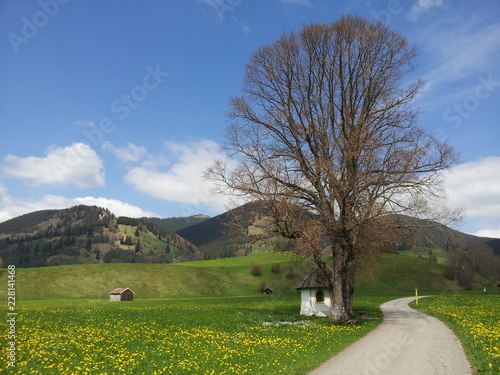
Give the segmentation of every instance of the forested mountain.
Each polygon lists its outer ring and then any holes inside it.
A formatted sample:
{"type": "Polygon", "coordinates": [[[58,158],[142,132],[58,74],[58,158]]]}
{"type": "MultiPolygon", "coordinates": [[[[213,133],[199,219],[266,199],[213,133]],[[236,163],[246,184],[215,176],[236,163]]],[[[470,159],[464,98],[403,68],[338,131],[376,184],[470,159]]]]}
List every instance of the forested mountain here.
{"type": "Polygon", "coordinates": [[[0,223],[0,256],[5,264],[13,264],[19,267],[35,267],[53,265],[86,263],[119,262],[169,263],[175,261],[186,261],[202,259],[202,255],[194,245],[173,232],[146,220],[122,217],[116,218],[109,210],[93,206],[81,206],[60,210],[45,210],[28,214],[0,223]]]}
{"type": "Polygon", "coordinates": [[[160,227],[165,228],[171,231],[176,232],[183,229],[202,222],[210,218],[209,216],[198,214],[200,215],[195,215],[187,217],[180,217],[164,218],[152,217],[148,218],[146,217],[142,218],[142,219],[153,223],[160,227]]]}
{"type": "MultiPolygon", "coordinates": [[[[217,216],[177,231],[176,233],[195,244],[204,253],[206,258],[229,257],[247,251],[249,246],[256,239],[247,237],[247,233],[254,234],[259,231],[265,231],[265,222],[266,213],[265,209],[255,203],[249,203],[217,216]]],[[[422,247],[450,251],[467,249],[474,245],[481,244],[489,246],[498,257],[500,253],[500,239],[480,237],[464,233],[435,222],[407,217],[395,217],[401,225],[397,235],[394,239],[392,249],[399,251],[409,250],[418,247],[422,247]]]]}
{"type": "Polygon", "coordinates": [[[257,203],[248,203],[217,216],[203,221],[175,232],[190,241],[197,246],[203,253],[207,259],[211,259],[231,257],[242,255],[250,251],[250,246],[255,240],[247,235],[248,229],[265,214],[265,210],[257,203]]]}
{"type": "MultiPolygon", "coordinates": [[[[168,263],[172,262],[222,258],[244,255],[256,249],[273,250],[279,240],[259,238],[259,233],[265,233],[268,228],[265,209],[255,203],[249,203],[212,218],[200,215],[183,218],[138,218],[115,217],[109,210],[93,206],[78,206],[63,210],[45,210],[23,215],[0,224],[0,256],[5,264],[14,264],[20,267],[37,267],[41,266],[84,263],[131,262],[168,263]]],[[[405,251],[417,248],[438,249],[454,255],[453,259],[462,270],[466,262],[476,268],[473,264],[492,263],[483,259],[490,259],[489,252],[494,251],[498,258],[500,251],[500,240],[469,235],[436,223],[407,218],[392,246],[383,251],[405,251]]],[[[279,244],[293,251],[293,242],[279,244]]]]}
{"type": "Polygon", "coordinates": [[[483,237],[467,234],[438,223],[426,220],[408,218],[401,221],[402,225],[399,231],[398,246],[400,250],[407,250],[416,247],[426,247],[440,249],[447,251],[452,251],[458,249],[466,249],[476,244],[484,244],[490,247],[494,251],[496,255],[500,255],[500,239],[483,237]]]}

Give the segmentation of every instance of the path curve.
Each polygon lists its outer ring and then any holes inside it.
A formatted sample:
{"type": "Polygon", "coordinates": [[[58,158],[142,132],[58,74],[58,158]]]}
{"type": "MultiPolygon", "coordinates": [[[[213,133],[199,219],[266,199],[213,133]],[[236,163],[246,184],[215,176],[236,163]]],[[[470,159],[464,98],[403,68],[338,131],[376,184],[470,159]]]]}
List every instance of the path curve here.
{"type": "Polygon", "coordinates": [[[407,305],[416,298],[408,297],[390,301],[381,305],[381,309],[384,315],[384,320],[377,328],[361,339],[339,353],[308,374],[309,375],[459,375],[474,374],[471,366],[466,357],[460,342],[453,332],[443,323],[437,319],[413,309],[407,305]]]}

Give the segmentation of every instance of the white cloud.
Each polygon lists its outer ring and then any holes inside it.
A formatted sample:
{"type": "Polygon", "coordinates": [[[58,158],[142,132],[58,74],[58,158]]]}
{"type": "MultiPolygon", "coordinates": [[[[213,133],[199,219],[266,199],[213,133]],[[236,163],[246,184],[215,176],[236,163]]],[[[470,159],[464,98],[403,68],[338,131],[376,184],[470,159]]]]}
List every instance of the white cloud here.
{"type": "Polygon", "coordinates": [[[209,6],[215,13],[217,22],[222,23],[224,20],[226,15],[228,15],[234,20],[238,20],[230,14],[241,4],[242,0],[233,1],[219,0],[200,0],[205,4],[209,6]]]}
{"type": "Polygon", "coordinates": [[[108,141],[103,142],[101,147],[105,150],[110,152],[116,156],[117,158],[123,162],[136,162],[140,160],[147,152],[146,148],[143,146],[138,146],[132,143],[127,143],[127,147],[117,147],[113,145],[108,141]]]}
{"type": "Polygon", "coordinates": [[[145,211],[138,207],[115,199],[88,197],[67,198],[62,196],[54,195],[45,195],[38,199],[28,200],[24,200],[18,199],[9,195],[4,187],[0,183],[0,222],[31,212],[48,209],[59,209],[68,208],[77,205],[95,205],[101,207],[107,208],[117,216],[142,217],[158,217],[159,215],[153,212],[145,211]]]}
{"type": "Polygon", "coordinates": [[[500,224],[497,228],[487,229],[482,229],[472,234],[482,237],[496,238],[500,238],[500,224]]]}
{"type": "MultiPolygon", "coordinates": [[[[125,181],[133,186],[137,190],[154,197],[188,205],[203,213],[206,209],[216,212],[223,212],[229,200],[226,196],[212,194],[213,184],[202,177],[207,167],[212,164],[215,159],[226,159],[225,155],[220,151],[219,147],[215,142],[208,140],[186,144],[181,144],[170,142],[165,143],[166,150],[171,156],[171,161],[169,165],[161,170],[149,167],[139,167],[131,169],[125,177],[125,181]]],[[[231,165],[235,165],[233,161],[228,161],[231,165]]],[[[163,160],[163,155],[158,157],[163,160]]]]}
{"type": "Polygon", "coordinates": [[[479,74],[492,74],[497,81],[498,64],[495,63],[498,61],[500,48],[500,23],[493,24],[486,27],[478,19],[473,18],[467,24],[462,20],[456,21],[454,25],[433,24],[423,30],[420,37],[422,49],[426,52],[436,68],[430,70],[424,78],[427,90],[439,84],[451,82],[472,77],[476,78],[479,74]]]}
{"type": "Polygon", "coordinates": [[[412,7],[408,16],[411,20],[416,20],[421,14],[430,10],[437,7],[442,7],[444,4],[444,0],[417,0],[412,7]]]}
{"type": "Polygon", "coordinates": [[[465,206],[467,216],[477,216],[492,217],[500,219],[500,175],[498,172],[500,169],[500,157],[491,156],[480,160],[459,165],[448,171],[445,175],[445,182],[449,203],[452,207],[465,206]]]}
{"type": "Polygon", "coordinates": [[[86,197],[82,197],[71,199],[77,204],[90,205],[94,205],[108,209],[117,216],[140,217],[160,217],[160,215],[150,211],[145,211],[138,207],[115,199],[110,199],[101,197],[97,198],[88,196],[86,197]]]}
{"type": "Polygon", "coordinates": [[[101,187],[105,185],[104,169],[102,161],[95,152],[88,145],[81,143],[75,143],[70,146],[57,148],[50,148],[47,152],[45,157],[41,157],[29,156],[24,158],[12,155],[7,155],[4,159],[4,164],[2,168],[7,175],[29,181],[34,185],[52,184],[64,186],[70,184],[74,185],[79,188],[101,187]]]}

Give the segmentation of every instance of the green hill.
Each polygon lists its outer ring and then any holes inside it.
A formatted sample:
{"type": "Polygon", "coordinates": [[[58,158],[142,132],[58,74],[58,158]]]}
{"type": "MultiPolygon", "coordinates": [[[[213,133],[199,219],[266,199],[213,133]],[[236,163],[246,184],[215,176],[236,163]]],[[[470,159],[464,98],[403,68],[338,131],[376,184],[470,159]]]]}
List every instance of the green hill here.
{"type": "Polygon", "coordinates": [[[20,216],[0,224],[0,256],[5,264],[12,264],[18,267],[38,267],[70,264],[131,262],[140,263],[167,263],[175,261],[186,261],[202,259],[202,255],[194,245],[173,232],[145,220],[122,217],[116,218],[109,210],[93,206],[83,205],[61,210],[46,210],[20,216]]]}
{"type": "MultiPolygon", "coordinates": [[[[110,291],[119,287],[130,287],[136,294],[136,298],[183,298],[221,296],[245,296],[258,294],[262,284],[286,292],[294,292],[294,287],[298,282],[298,275],[304,274],[309,266],[300,261],[297,256],[290,254],[260,253],[245,257],[208,261],[203,261],[169,264],[134,264],[130,263],[112,264],[86,264],[36,268],[16,269],[16,292],[18,300],[43,299],[49,298],[64,299],[80,298],[91,299],[106,299],[110,291]],[[251,263],[259,263],[262,267],[262,276],[251,276],[250,271],[251,263]],[[272,263],[280,263],[280,273],[271,272],[272,263]],[[297,276],[289,278],[289,274],[297,276]]],[[[7,270],[1,269],[0,281],[7,285],[7,270]]],[[[7,296],[3,287],[0,291],[0,299],[7,296]]]]}
{"type": "MultiPolygon", "coordinates": [[[[294,294],[296,286],[312,266],[293,253],[255,253],[244,257],[170,264],[91,264],[21,269],[16,269],[16,291],[18,301],[37,299],[75,299],[106,300],[110,291],[118,287],[130,287],[136,294],[136,298],[182,298],[248,296],[260,294],[260,289],[265,286],[272,288],[276,294],[294,294]],[[262,276],[251,275],[250,268],[253,263],[261,264],[262,276]],[[272,272],[272,268],[279,268],[279,272],[272,272]]],[[[426,260],[402,255],[383,254],[365,260],[365,265],[359,274],[356,292],[364,294],[412,295],[416,286],[423,293],[439,292],[457,289],[452,282],[444,278],[446,267],[426,260]]],[[[7,270],[0,270],[0,283],[7,286],[7,270]]],[[[1,288],[0,298],[6,299],[6,288],[1,288]]]]}
{"type": "MultiPolygon", "coordinates": [[[[184,218],[140,218],[115,217],[109,210],[93,206],[77,206],[69,209],[40,211],[25,215],[0,223],[0,256],[5,264],[13,264],[19,267],[36,267],[75,264],[98,263],[163,263],[232,257],[245,255],[256,249],[267,251],[274,250],[277,244],[289,251],[293,251],[293,241],[281,242],[274,238],[264,239],[262,235],[270,231],[265,209],[257,203],[249,203],[212,218],[201,215],[184,218]]],[[[469,258],[470,268],[477,268],[478,249],[485,244],[499,255],[500,240],[467,235],[434,222],[398,216],[394,219],[401,225],[399,234],[385,251],[400,251],[410,255],[427,257],[432,256],[438,263],[446,263],[451,252],[464,251],[469,258]]],[[[493,278],[494,271],[486,273],[493,278]]]]}
{"type": "Polygon", "coordinates": [[[263,207],[257,203],[248,203],[217,216],[176,231],[177,234],[195,244],[204,255],[206,259],[211,259],[232,257],[245,254],[251,251],[251,244],[254,240],[246,235],[249,229],[264,213],[263,207]]]}
{"type": "Polygon", "coordinates": [[[415,287],[419,289],[420,293],[433,293],[437,292],[441,293],[459,289],[456,285],[454,281],[448,279],[448,266],[436,263],[429,260],[401,254],[379,254],[381,255],[369,257],[358,274],[358,280],[356,290],[365,294],[383,294],[385,295],[396,294],[403,292],[413,294],[415,287]]]}
{"type": "MultiPolygon", "coordinates": [[[[265,221],[266,213],[265,208],[257,203],[248,203],[215,217],[206,219],[176,231],[179,235],[195,244],[208,260],[220,257],[229,257],[247,253],[253,240],[245,235],[256,230],[262,229],[257,223],[265,221]]],[[[393,249],[412,252],[414,249],[423,248],[434,250],[439,254],[456,250],[469,248],[475,244],[484,244],[492,248],[496,256],[500,255],[500,239],[481,237],[463,233],[436,222],[399,215],[392,215],[392,219],[400,227],[394,240],[393,249]]]]}

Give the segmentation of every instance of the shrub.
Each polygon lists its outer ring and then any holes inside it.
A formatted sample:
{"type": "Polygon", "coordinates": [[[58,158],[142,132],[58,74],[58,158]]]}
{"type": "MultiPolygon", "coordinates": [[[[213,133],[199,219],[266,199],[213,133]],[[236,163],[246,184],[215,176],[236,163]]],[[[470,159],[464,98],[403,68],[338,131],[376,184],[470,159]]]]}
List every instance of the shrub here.
{"type": "Polygon", "coordinates": [[[278,274],[281,272],[280,264],[278,263],[273,263],[271,266],[271,272],[278,274]]]}
{"type": "Polygon", "coordinates": [[[299,279],[298,278],[298,274],[295,270],[291,269],[285,273],[285,278],[289,280],[299,279]]]}
{"type": "Polygon", "coordinates": [[[252,263],[250,271],[251,275],[257,276],[261,276],[262,274],[262,269],[261,264],[257,263],[252,263]]]}
{"type": "Polygon", "coordinates": [[[438,261],[437,257],[433,254],[432,253],[428,256],[428,260],[434,263],[438,263],[438,261]]]}

